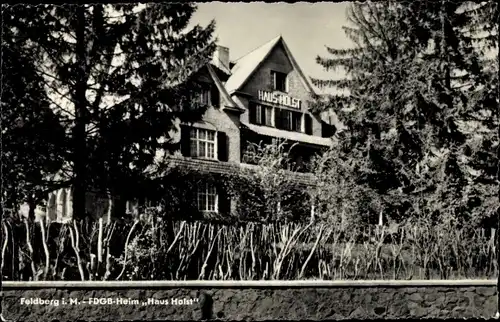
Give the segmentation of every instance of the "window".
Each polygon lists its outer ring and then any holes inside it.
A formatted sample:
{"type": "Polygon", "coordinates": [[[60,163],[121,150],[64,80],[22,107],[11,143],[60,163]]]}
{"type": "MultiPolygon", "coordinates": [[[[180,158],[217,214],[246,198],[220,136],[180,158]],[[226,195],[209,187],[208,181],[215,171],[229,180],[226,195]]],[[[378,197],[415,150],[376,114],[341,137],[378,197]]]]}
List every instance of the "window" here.
{"type": "Polygon", "coordinates": [[[273,108],[269,107],[264,107],[265,111],[265,120],[264,124],[267,126],[273,126],[273,108]]]}
{"type": "Polygon", "coordinates": [[[273,89],[278,91],[287,92],[287,75],[284,73],[277,72],[275,71],[271,71],[271,77],[272,81],[273,89]]]}
{"type": "Polygon", "coordinates": [[[291,112],[291,129],[292,131],[301,132],[302,130],[302,119],[303,113],[295,112],[291,112]]]}
{"type": "Polygon", "coordinates": [[[210,90],[208,89],[202,89],[199,95],[200,103],[204,105],[209,105],[211,102],[210,94],[210,90]]]}
{"type": "Polygon", "coordinates": [[[218,211],[217,207],[218,197],[217,192],[215,187],[209,184],[205,184],[198,187],[197,194],[197,204],[198,210],[203,211],[211,211],[216,212],[218,211]]]}
{"type": "Polygon", "coordinates": [[[263,109],[261,105],[256,105],[255,107],[256,117],[255,122],[256,120],[256,124],[263,124],[264,122],[265,115],[263,115],[263,109]]]}
{"type": "Polygon", "coordinates": [[[272,107],[260,105],[258,104],[251,104],[250,107],[250,122],[254,124],[270,126],[273,126],[272,109],[273,111],[272,107]]]}
{"type": "Polygon", "coordinates": [[[302,123],[303,113],[276,108],[275,112],[275,116],[276,120],[275,123],[277,128],[286,130],[291,131],[302,132],[302,123]]]}
{"type": "Polygon", "coordinates": [[[305,133],[311,135],[312,133],[312,120],[309,114],[297,111],[252,103],[249,104],[249,121],[253,124],[269,126],[284,130],[305,133]]]}
{"type": "Polygon", "coordinates": [[[289,111],[285,110],[281,110],[281,114],[280,112],[281,118],[281,124],[283,129],[287,130],[291,130],[291,125],[292,117],[291,119],[292,113],[289,111]]]}
{"type": "Polygon", "coordinates": [[[215,131],[195,128],[190,130],[190,156],[195,157],[212,159],[216,159],[216,135],[215,131]]]}

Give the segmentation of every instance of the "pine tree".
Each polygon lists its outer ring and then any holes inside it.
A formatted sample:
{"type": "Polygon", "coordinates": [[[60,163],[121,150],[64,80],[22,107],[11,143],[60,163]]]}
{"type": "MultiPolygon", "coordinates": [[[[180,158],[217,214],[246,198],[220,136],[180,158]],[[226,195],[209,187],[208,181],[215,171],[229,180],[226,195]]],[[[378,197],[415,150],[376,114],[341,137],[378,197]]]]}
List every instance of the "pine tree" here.
{"type": "Polygon", "coordinates": [[[66,146],[64,129],[57,114],[49,108],[49,101],[46,96],[43,86],[43,80],[34,71],[34,66],[29,54],[21,42],[16,41],[11,29],[12,21],[4,19],[2,27],[2,68],[1,129],[2,206],[15,210],[20,202],[25,201],[35,202],[44,198],[46,192],[66,183],[48,179],[55,174],[61,167],[65,157],[66,146]]]}
{"type": "MultiPolygon", "coordinates": [[[[489,3],[476,10],[465,10],[463,4],[450,1],[416,1],[409,3],[390,2],[354,4],[347,17],[354,26],[344,28],[347,35],[355,44],[354,48],[346,50],[327,49],[335,58],[318,57],[317,62],[328,70],[343,68],[348,75],[347,79],[337,81],[314,80],[318,86],[331,86],[348,90],[348,96],[335,95],[318,103],[318,108],[335,107],[349,130],[343,139],[346,154],[358,149],[369,161],[369,166],[355,174],[360,182],[366,182],[377,191],[386,208],[396,216],[425,213],[442,218],[449,214],[455,218],[465,213],[484,214],[477,210],[491,201],[485,191],[479,193],[479,206],[461,197],[472,190],[476,179],[489,177],[483,174],[473,179],[471,174],[477,166],[478,154],[467,160],[466,153],[474,141],[473,134],[463,129],[471,125],[471,115],[484,115],[481,124],[496,124],[496,112],[491,109],[499,103],[491,99],[496,96],[492,88],[495,81],[488,69],[488,63],[480,49],[498,45],[490,37],[498,31],[493,23],[485,23],[486,37],[476,41],[469,39],[478,33],[472,29],[479,16],[498,17],[497,6],[489,3]],[[431,202],[430,196],[441,196],[431,202]]],[[[488,155],[490,166],[495,159],[488,155]]],[[[480,140],[492,137],[490,132],[480,140]]]]}
{"type": "Polygon", "coordinates": [[[175,120],[187,121],[199,119],[206,108],[192,100],[200,87],[194,74],[207,63],[215,47],[212,35],[214,28],[213,22],[205,28],[197,26],[187,31],[187,26],[196,7],[188,3],[183,4],[65,5],[12,6],[3,15],[14,22],[15,37],[23,40],[29,48],[35,61],[36,74],[42,77],[50,99],[51,107],[61,112],[71,144],[70,162],[72,166],[72,182],[74,187],[73,214],[77,219],[85,215],[84,193],[90,187],[106,188],[118,195],[127,193],[138,180],[144,179],[154,160],[157,149],[164,146],[159,139],[168,136],[168,132],[173,129],[175,120]]]}

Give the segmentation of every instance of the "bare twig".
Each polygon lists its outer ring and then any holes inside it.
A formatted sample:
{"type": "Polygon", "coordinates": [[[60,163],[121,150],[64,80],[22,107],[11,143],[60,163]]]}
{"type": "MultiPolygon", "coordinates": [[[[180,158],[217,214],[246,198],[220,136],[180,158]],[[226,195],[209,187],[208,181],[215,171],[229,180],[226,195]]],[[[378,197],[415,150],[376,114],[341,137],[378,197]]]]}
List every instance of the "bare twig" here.
{"type": "Polygon", "coordinates": [[[186,223],[185,221],[182,221],[180,225],[180,226],[179,230],[174,239],[174,240],[169,247],[166,252],[166,254],[170,253],[170,252],[178,240],[182,233],[186,223]]]}
{"type": "Polygon", "coordinates": [[[73,219],[75,232],[74,233],[72,227],[68,227],[69,229],[72,246],[76,255],[77,260],[77,264],[81,279],[83,281],[85,280],[85,276],[79,252],[80,252],[79,247],[79,243],[78,232],[76,224],[73,219]]]}
{"type": "Polygon", "coordinates": [[[3,238],[2,253],[1,266],[0,271],[3,276],[3,271],[5,260],[5,256],[8,243],[9,235],[8,229],[7,226],[3,220],[2,223],[2,224],[4,232],[3,238]]]}
{"type": "Polygon", "coordinates": [[[302,267],[301,271],[299,275],[299,279],[302,279],[306,268],[316,249],[321,238],[323,234],[324,225],[322,224],[314,245],[311,250],[308,257],[307,258],[302,267]]]}
{"type": "Polygon", "coordinates": [[[105,240],[104,246],[106,250],[106,267],[105,273],[103,277],[104,280],[108,280],[110,275],[111,275],[111,265],[112,267],[111,259],[110,246],[109,248],[111,238],[112,238],[116,225],[116,223],[113,223],[111,228],[108,232],[107,236],[105,240]]]}
{"type": "Polygon", "coordinates": [[[43,246],[45,255],[45,264],[43,276],[43,279],[46,280],[50,266],[50,255],[49,250],[47,244],[46,238],[46,234],[44,222],[43,220],[40,220],[40,224],[42,241],[43,246]]]}
{"type": "Polygon", "coordinates": [[[130,238],[137,225],[139,224],[139,219],[136,219],[133,224],[127,236],[126,243],[125,241],[124,258],[123,265],[122,269],[120,273],[116,278],[116,280],[119,280],[122,276],[125,271],[127,262],[128,248],[130,238]]]}
{"type": "Polygon", "coordinates": [[[26,219],[24,219],[24,222],[26,230],[26,242],[30,256],[30,265],[31,267],[33,280],[36,280],[37,278],[36,270],[34,260],[34,252],[33,247],[31,243],[30,232],[29,221],[26,217],[26,219]]]}
{"type": "MultiPolygon", "coordinates": [[[[222,229],[220,227],[219,229],[215,237],[215,238],[209,238],[213,240],[212,241],[210,248],[207,255],[206,254],[205,260],[202,267],[201,271],[198,278],[199,280],[203,278],[205,274],[205,270],[207,265],[207,263],[216,241],[222,229]]],[[[210,230],[210,235],[213,237],[213,225],[210,230]]]]}

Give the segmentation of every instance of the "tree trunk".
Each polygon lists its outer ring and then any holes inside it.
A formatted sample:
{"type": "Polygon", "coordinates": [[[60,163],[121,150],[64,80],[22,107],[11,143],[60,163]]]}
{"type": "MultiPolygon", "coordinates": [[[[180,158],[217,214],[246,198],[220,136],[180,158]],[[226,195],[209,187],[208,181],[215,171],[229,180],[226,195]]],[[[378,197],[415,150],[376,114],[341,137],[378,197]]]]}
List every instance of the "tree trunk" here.
{"type": "Polygon", "coordinates": [[[28,197],[28,201],[29,209],[28,218],[31,224],[32,223],[35,221],[35,211],[36,205],[35,200],[32,194],[31,193],[28,197]]]}
{"type": "Polygon", "coordinates": [[[19,280],[20,272],[20,264],[19,255],[20,257],[19,250],[20,244],[18,241],[19,228],[14,222],[10,227],[12,232],[11,237],[12,243],[12,257],[11,266],[12,276],[12,280],[15,281],[19,280]]]}
{"type": "MultiPolygon", "coordinates": [[[[9,232],[7,226],[5,222],[2,222],[3,233],[2,236],[2,244],[1,263],[1,267],[0,271],[2,274],[2,276],[4,276],[4,272],[5,260],[7,252],[7,248],[9,243],[9,232]]],[[[11,274],[7,275],[11,277],[12,278],[11,274]]],[[[12,246],[9,248],[13,248],[12,246]]]]}
{"type": "Polygon", "coordinates": [[[75,118],[75,125],[73,129],[73,152],[74,174],[73,215],[75,219],[82,219],[85,215],[85,197],[86,185],[85,181],[86,171],[86,119],[87,101],[85,96],[86,90],[86,79],[85,75],[86,69],[86,55],[85,32],[85,7],[82,5],[77,8],[76,45],[76,58],[78,63],[77,70],[78,79],[75,84],[74,90],[75,118]]]}
{"type": "Polygon", "coordinates": [[[43,280],[46,280],[47,278],[50,266],[50,254],[46,238],[45,221],[40,218],[40,223],[39,221],[41,232],[41,236],[45,257],[45,266],[43,270],[43,280]]]}
{"type": "Polygon", "coordinates": [[[101,272],[103,265],[103,228],[104,230],[103,223],[103,217],[98,218],[98,231],[97,252],[97,270],[91,274],[94,274],[97,279],[101,276],[101,272]]]}

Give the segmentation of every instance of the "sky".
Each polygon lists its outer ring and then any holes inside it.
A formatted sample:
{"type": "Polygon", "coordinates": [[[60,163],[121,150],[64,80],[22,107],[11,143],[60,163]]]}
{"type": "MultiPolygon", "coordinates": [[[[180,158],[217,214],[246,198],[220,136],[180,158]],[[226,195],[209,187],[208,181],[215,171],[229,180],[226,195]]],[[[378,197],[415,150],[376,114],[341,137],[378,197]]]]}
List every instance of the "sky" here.
{"type": "Polygon", "coordinates": [[[211,2],[198,4],[198,9],[192,17],[191,24],[198,24],[205,26],[213,19],[216,23],[215,36],[218,40],[218,44],[230,48],[230,60],[235,60],[277,36],[282,35],[297,62],[305,74],[314,78],[338,78],[343,76],[323,71],[322,67],[316,63],[315,59],[317,55],[329,57],[324,46],[333,47],[338,49],[352,47],[351,41],[344,34],[342,27],[347,24],[346,11],[349,3],[308,3],[302,2],[290,4],[286,3],[264,3],[260,2],[248,3],[233,3],[211,2]]]}

